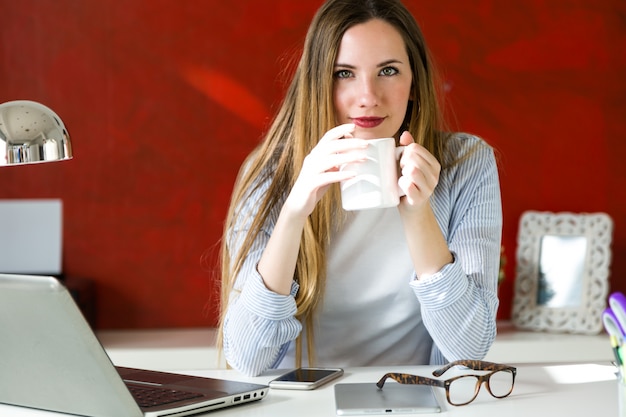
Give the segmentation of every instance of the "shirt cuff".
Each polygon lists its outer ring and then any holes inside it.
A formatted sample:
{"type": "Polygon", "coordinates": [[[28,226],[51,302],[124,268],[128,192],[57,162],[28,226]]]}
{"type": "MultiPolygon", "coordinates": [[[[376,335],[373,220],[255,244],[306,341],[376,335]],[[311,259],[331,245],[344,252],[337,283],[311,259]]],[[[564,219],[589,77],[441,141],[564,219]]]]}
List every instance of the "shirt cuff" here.
{"type": "Polygon", "coordinates": [[[433,274],[427,276],[423,276],[418,280],[413,280],[410,284],[419,300],[422,305],[431,310],[436,310],[448,307],[453,304],[465,294],[469,285],[467,277],[456,257],[453,252],[454,261],[445,265],[441,270],[433,274]]]}
{"type": "Polygon", "coordinates": [[[246,307],[253,314],[268,320],[283,320],[295,316],[297,309],[295,301],[295,296],[299,288],[296,282],[292,282],[291,293],[288,295],[282,295],[269,290],[265,285],[260,274],[257,273],[249,278],[240,295],[240,300],[246,307]]]}

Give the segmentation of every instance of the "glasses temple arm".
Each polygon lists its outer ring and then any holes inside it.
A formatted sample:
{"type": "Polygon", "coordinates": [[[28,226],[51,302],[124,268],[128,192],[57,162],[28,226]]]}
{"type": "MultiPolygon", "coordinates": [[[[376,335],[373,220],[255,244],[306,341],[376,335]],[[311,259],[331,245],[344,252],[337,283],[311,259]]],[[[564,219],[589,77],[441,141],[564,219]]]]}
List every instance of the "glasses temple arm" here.
{"type": "Polygon", "coordinates": [[[463,366],[469,368],[473,370],[486,371],[497,371],[501,370],[514,369],[513,367],[506,365],[491,362],[476,360],[459,360],[449,363],[441,368],[437,369],[433,371],[433,376],[439,377],[439,376],[443,375],[446,371],[455,366],[463,366]]]}
{"type": "Polygon", "coordinates": [[[391,378],[397,382],[402,384],[406,384],[427,385],[439,387],[445,387],[445,382],[426,377],[407,374],[393,373],[386,373],[375,385],[380,389],[382,389],[384,385],[387,378],[391,378]]]}

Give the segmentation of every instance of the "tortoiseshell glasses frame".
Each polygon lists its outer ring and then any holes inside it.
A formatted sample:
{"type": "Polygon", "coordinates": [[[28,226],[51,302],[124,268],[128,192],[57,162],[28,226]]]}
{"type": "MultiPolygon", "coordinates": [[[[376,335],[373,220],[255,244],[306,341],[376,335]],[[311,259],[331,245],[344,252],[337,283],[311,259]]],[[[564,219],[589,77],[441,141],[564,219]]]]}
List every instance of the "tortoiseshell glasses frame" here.
{"type": "MultiPolygon", "coordinates": [[[[516,368],[511,366],[490,362],[475,360],[459,360],[450,363],[441,368],[437,369],[433,372],[433,376],[438,377],[442,376],[446,371],[455,366],[463,366],[476,371],[488,371],[488,373],[481,375],[469,374],[456,376],[446,380],[439,380],[421,376],[401,373],[386,373],[376,384],[379,389],[382,389],[386,380],[390,378],[401,384],[408,384],[427,385],[445,388],[447,401],[452,405],[457,406],[461,406],[471,403],[478,395],[481,386],[484,382],[488,391],[494,398],[504,398],[511,394],[513,389],[516,375],[516,368]],[[451,386],[456,381],[467,381],[469,377],[476,380],[473,394],[463,393],[463,400],[459,400],[456,395],[451,395],[451,386]],[[496,375],[505,377],[502,381],[498,381],[499,387],[491,387],[491,376],[496,375]]],[[[463,383],[457,382],[454,386],[459,386],[463,383]]]]}

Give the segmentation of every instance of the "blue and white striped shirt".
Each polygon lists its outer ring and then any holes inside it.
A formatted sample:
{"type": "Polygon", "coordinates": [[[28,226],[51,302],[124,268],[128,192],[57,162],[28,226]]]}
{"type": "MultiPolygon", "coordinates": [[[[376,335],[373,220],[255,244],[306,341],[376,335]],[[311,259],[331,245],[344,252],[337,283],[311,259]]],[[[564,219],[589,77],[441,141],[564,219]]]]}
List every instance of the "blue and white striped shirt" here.
{"type": "MultiPolygon", "coordinates": [[[[481,359],[486,355],[496,335],[497,290],[502,224],[502,213],[497,165],[493,150],[487,146],[477,146],[472,154],[455,165],[442,171],[431,202],[436,218],[455,260],[433,275],[417,280],[406,245],[403,228],[397,208],[367,210],[349,213],[347,222],[333,238],[328,250],[327,280],[323,299],[316,314],[315,339],[317,366],[416,365],[466,359],[481,359]]],[[[292,283],[292,295],[284,296],[268,291],[256,268],[282,207],[276,207],[250,252],[236,281],[224,323],[224,355],[230,365],[244,374],[257,375],[272,367],[294,368],[294,340],[302,330],[302,324],[295,319],[297,283],[292,283]]],[[[265,183],[245,201],[239,221],[228,237],[234,254],[247,232],[251,214],[257,209],[257,202],[268,187],[265,183]]],[[[455,134],[449,143],[448,151],[453,155],[463,155],[475,145],[483,145],[482,139],[466,134],[455,134]]]]}

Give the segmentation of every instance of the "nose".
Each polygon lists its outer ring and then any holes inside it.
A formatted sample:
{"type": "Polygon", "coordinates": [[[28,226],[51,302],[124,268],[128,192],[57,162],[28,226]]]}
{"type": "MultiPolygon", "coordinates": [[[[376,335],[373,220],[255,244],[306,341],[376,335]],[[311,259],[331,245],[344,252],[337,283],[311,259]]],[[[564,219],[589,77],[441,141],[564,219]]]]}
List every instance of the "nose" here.
{"type": "Polygon", "coordinates": [[[360,107],[372,107],[378,105],[378,94],[376,85],[375,80],[369,77],[363,77],[358,84],[358,92],[357,90],[358,103],[360,107]]]}

